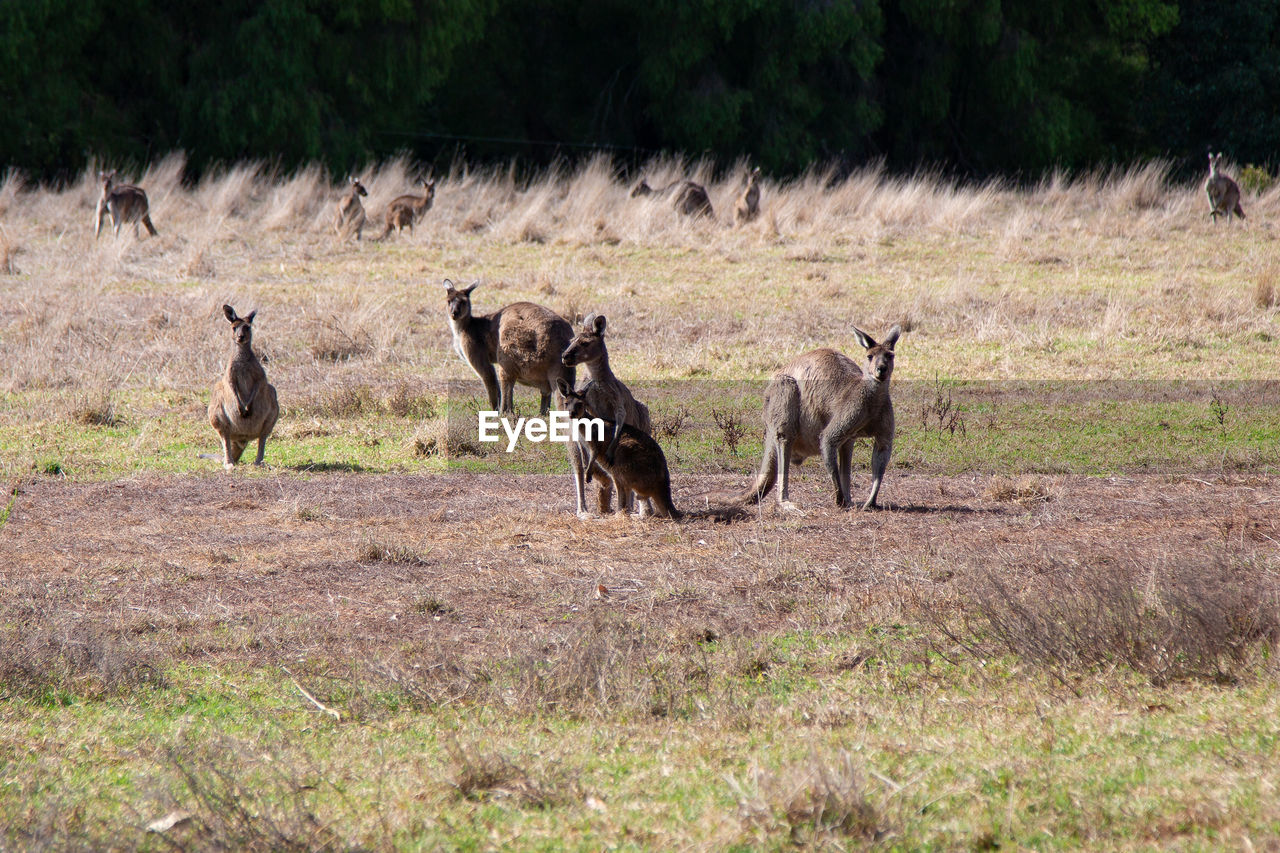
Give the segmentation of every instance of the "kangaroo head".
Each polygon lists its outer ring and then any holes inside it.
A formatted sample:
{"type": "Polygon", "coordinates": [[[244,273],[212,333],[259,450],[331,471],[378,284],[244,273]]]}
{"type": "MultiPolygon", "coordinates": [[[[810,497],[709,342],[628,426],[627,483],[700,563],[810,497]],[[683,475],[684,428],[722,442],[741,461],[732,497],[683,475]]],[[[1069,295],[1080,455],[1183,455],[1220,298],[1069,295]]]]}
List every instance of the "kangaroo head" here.
{"type": "Polygon", "coordinates": [[[361,196],[367,196],[368,194],[366,189],[358,178],[351,176],[349,179],[354,192],[361,196]]]}
{"type": "Polygon", "coordinates": [[[646,196],[652,194],[653,190],[648,184],[646,180],[642,179],[631,191],[630,196],[633,198],[641,196],[646,196]]]}
{"type": "Polygon", "coordinates": [[[588,417],[586,400],[585,395],[575,391],[572,385],[562,377],[557,379],[556,385],[557,399],[561,410],[569,412],[571,418],[577,418],[588,417]]]}
{"type": "Polygon", "coordinates": [[[759,166],[752,168],[748,174],[746,184],[748,189],[752,186],[757,184],[760,176],[760,169],[759,166]]]}
{"type": "Polygon", "coordinates": [[[478,281],[463,289],[457,289],[451,280],[446,279],[443,284],[446,289],[447,307],[449,316],[452,321],[462,321],[470,318],[472,314],[470,294],[479,285],[478,281]]]}
{"type": "Polygon", "coordinates": [[[256,314],[256,309],[243,317],[238,316],[232,306],[224,304],[223,311],[227,319],[232,325],[232,334],[233,342],[238,345],[250,345],[252,340],[252,324],[256,314]]]}
{"type": "Polygon", "coordinates": [[[592,363],[606,357],[606,349],[603,338],[606,326],[606,317],[593,313],[584,319],[579,330],[562,356],[562,363],[568,366],[592,363]]]}
{"type": "Polygon", "coordinates": [[[866,354],[868,365],[867,374],[877,382],[887,383],[893,371],[894,361],[894,347],[901,333],[900,326],[895,325],[888,333],[883,341],[878,343],[866,333],[856,327],[852,328],[859,343],[867,350],[866,354]]]}
{"type": "Polygon", "coordinates": [[[428,198],[433,198],[436,184],[436,180],[423,178],[420,182],[424,189],[424,195],[428,198]]]}
{"type": "Polygon", "coordinates": [[[99,173],[99,177],[102,182],[104,192],[110,190],[113,184],[117,172],[113,170],[109,172],[104,171],[99,173]]]}

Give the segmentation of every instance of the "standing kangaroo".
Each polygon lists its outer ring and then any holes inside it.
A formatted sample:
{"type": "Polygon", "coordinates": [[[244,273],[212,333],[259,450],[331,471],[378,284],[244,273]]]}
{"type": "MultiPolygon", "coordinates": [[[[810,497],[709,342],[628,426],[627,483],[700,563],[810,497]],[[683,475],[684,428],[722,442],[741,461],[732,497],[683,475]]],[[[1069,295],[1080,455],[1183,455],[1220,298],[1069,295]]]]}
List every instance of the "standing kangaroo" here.
{"type": "Polygon", "coordinates": [[[1221,152],[1216,155],[1209,151],[1209,174],[1204,185],[1211,209],[1209,214],[1216,224],[1217,216],[1224,215],[1230,221],[1232,214],[1244,219],[1245,214],[1240,204],[1240,190],[1235,181],[1218,171],[1219,162],[1223,156],[1221,152]]]}
{"type": "MultiPolygon", "coordinates": [[[[604,452],[610,443],[608,438],[591,438],[592,433],[588,429],[585,443],[618,489],[620,495],[634,493],[651,504],[657,516],[678,520],[684,516],[672,503],[669,471],[662,449],[651,436],[627,424],[623,427],[612,458],[608,460],[604,452]]],[[[599,418],[605,422],[606,430],[614,430],[617,425],[604,416],[608,413],[596,411],[590,406],[586,394],[574,391],[569,383],[562,379],[557,381],[557,389],[572,419],[599,418]]],[[[619,513],[626,513],[626,508],[620,502],[619,513]]]]}
{"type": "Polygon", "coordinates": [[[894,363],[894,346],[900,335],[900,327],[894,325],[881,344],[854,326],[853,333],[866,350],[867,370],[865,374],[852,359],[829,348],[818,349],[797,357],[774,376],[764,394],[765,445],[760,471],[754,484],[736,500],[751,503],[760,502],[780,479],[778,498],[780,505],[789,506],[789,465],[820,454],[835,486],[836,505],[845,508],[852,506],[850,480],[851,459],[855,438],[873,438],[871,492],[862,509],[877,508],[877,496],[891,455],[894,433],[894,417],[889,385],[894,363]]]}
{"type": "Polygon", "coordinates": [[[677,211],[688,216],[705,216],[709,218],[714,216],[713,209],[706,189],[701,185],[691,181],[679,179],[660,189],[655,189],[649,186],[646,180],[641,180],[630,193],[631,198],[653,195],[665,196],[674,192],[673,203],[677,211]]]}
{"type": "Polygon", "coordinates": [[[736,202],[734,214],[736,227],[750,222],[757,218],[759,211],[759,202],[760,194],[759,181],[760,171],[759,167],[754,167],[748,175],[746,188],[736,202]]]}
{"type": "Polygon", "coordinates": [[[221,438],[224,452],[224,467],[229,471],[238,462],[248,442],[256,439],[258,444],[255,466],[263,463],[266,440],[276,423],[279,412],[276,390],[267,380],[265,372],[252,348],[252,326],[256,309],[241,319],[230,305],[223,305],[223,311],[232,328],[233,352],[224,374],[213,387],[208,412],[209,421],[221,438]]]}
{"type": "Polygon", "coordinates": [[[377,239],[384,240],[394,228],[399,235],[406,225],[412,233],[414,226],[431,207],[433,203],[436,180],[421,179],[420,183],[424,188],[423,195],[403,195],[396,198],[389,204],[385,216],[385,228],[377,239]]]}
{"type": "MultiPolygon", "coordinates": [[[[606,317],[593,313],[584,319],[578,332],[564,352],[561,361],[572,368],[581,365],[586,368],[587,379],[578,392],[584,395],[591,410],[602,413],[613,422],[613,435],[604,451],[605,465],[611,465],[625,426],[633,427],[647,434],[652,432],[650,414],[645,405],[637,401],[624,383],[615,376],[610,367],[604,338],[606,317]]],[[[591,481],[593,473],[601,473],[601,468],[595,465],[597,455],[593,449],[584,457],[584,448],[571,442],[569,453],[575,484],[578,516],[585,516],[585,483],[591,481]]],[[[598,499],[602,514],[608,511],[611,489],[602,482],[598,499]]],[[[619,500],[623,510],[631,503],[629,494],[619,489],[619,500]]],[[[652,508],[646,505],[641,510],[652,508]]]]}
{"type": "Polygon", "coordinates": [[[337,215],[335,223],[335,229],[338,235],[344,239],[354,233],[357,241],[362,240],[362,231],[367,219],[365,210],[360,200],[360,196],[367,196],[367,190],[356,177],[350,176],[350,189],[337,204],[337,215]]]}
{"type": "Polygon", "coordinates": [[[447,309],[456,352],[476,373],[485,385],[491,408],[505,414],[514,414],[513,389],[516,382],[541,390],[540,414],[546,416],[550,410],[551,394],[557,380],[562,378],[573,384],[575,369],[562,363],[561,357],[574,335],[570,324],[553,311],[530,302],[512,303],[489,315],[473,316],[470,296],[479,283],[457,290],[451,281],[445,279],[447,309]]]}
{"type": "Polygon", "coordinates": [[[118,237],[121,225],[126,222],[133,222],[135,237],[139,237],[138,224],[140,220],[151,236],[158,236],[149,216],[149,204],[145,191],[133,185],[113,183],[117,172],[100,172],[102,183],[102,191],[97,208],[95,223],[95,239],[99,238],[102,228],[104,215],[109,215],[113,225],[113,234],[118,237]]]}

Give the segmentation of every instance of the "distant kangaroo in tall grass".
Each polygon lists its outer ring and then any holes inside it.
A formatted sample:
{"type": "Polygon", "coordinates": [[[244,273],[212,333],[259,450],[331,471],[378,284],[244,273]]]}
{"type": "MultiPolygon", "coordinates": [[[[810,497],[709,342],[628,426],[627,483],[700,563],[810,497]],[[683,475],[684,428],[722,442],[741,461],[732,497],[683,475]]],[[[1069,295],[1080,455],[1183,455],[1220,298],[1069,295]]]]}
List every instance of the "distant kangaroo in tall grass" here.
{"type": "Polygon", "coordinates": [[[101,172],[99,176],[102,182],[102,191],[97,208],[95,223],[95,239],[99,238],[102,228],[104,215],[109,215],[113,225],[113,234],[118,237],[121,225],[126,222],[133,222],[136,239],[139,235],[138,224],[140,220],[151,236],[159,236],[149,217],[149,204],[145,191],[134,185],[113,183],[117,172],[101,172]]]}
{"type": "Polygon", "coordinates": [[[252,347],[252,327],[256,309],[241,319],[230,305],[223,305],[223,313],[232,326],[233,352],[223,376],[213,387],[208,412],[209,421],[221,438],[224,454],[224,467],[229,470],[238,462],[248,442],[257,439],[258,445],[255,466],[263,463],[266,440],[274,428],[279,412],[276,390],[267,380],[266,374],[252,347]]]}
{"type": "Polygon", "coordinates": [[[1222,215],[1226,217],[1229,223],[1233,214],[1242,219],[1246,218],[1240,203],[1240,191],[1236,181],[1218,172],[1219,162],[1223,156],[1221,152],[1216,155],[1209,151],[1209,174],[1205,183],[1205,189],[1211,208],[1209,215],[1216,222],[1217,216],[1222,215]]]}
{"type": "Polygon", "coordinates": [[[335,229],[340,238],[348,238],[353,232],[358,242],[362,238],[362,231],[367,219],[365,210],[360,200],[360,196],[367,196],[367,190],[355,176],[349,177],[350,188],[337,205],[337,215],[335,223],[335,229]]]}
{"type": "Polygon", "coordinates": [[[516,383],[536,388],[541,392],[540,414],[546,416],[550,410],[552,389],[559,378],[574,383],[575,369],[562,363],[562,355],[574,337],[571,325],[550,309],[528,302],[512,303],[489,315],[476,316],[472,314],[471,294],[480,282],[459,290],[446,278],[447,309],[456,352],[484,382],[491,409],[514,415],[513,390],[516,383]]]}
{"type": "Polygon", "coordinates": [[[760,193],[759,182],[760,170],[757,166],[751,170],[747,178],[747,186],[736,202],[734,214],[736,227],[750,222],[757,218],[759,211],[759,203],[760,193]]]}
{"type": "Polygon", "coordinates": [[[679,179],[659,189],[653,189],[643,178],[633,189],[630,194],[632,198],[652,195],[665,196],[673,193],[673,204],[676,210],[684,215],[714,217],[713,209],[706,189],[701,185],[691,181],[679,179]]]}
{"type": "MultiPolygon", "coordinates": [[[[579,330],[563,354],[562,362],[569,367],[584,366],[588,379],[576,390],[583,395],[592,411],[599,412],[613,422],[613,435],[604,450],[605,465],[611,464],[626,425],[648,434],[652,431],[650,413],[646,406],[636,400],[629,389],[611,370],[604,338],[607,322],[604,316],[593,313],[584,319],[579,330]]],[[[591,481],[594,472],[600,472],[594,449],[583,455],[584,448],[570,443],[569,454],[574,477],[578,515],[585,515],[585,483],[591,481]]],[[[610,488],[601,482],[599,502],[602,514],[608,511],[610,488]]],[[[630,495],[624,491],[619,491],[620,506],[625,510],[631,502],[630,495]]]]}
{"type": "Polygon", "coordinates": [[[865,374],[851,358],[826,347],[799,356],[774,375],[764,394],[765,446],[757,481],[735,500],[752,504],[762,500],[779,480],[778,502],[789,507],[789,465],[820,454],[835,486],[836,505],[845,508],[852,506],[850,479],[853,446],[856,438],[873,438],[871,492],[862,509],[876,508],[878,493],[890,458],[894,434],[894,417],[889,385],[894,363],[894,347],[900,335],[900,327],[895,325],[880,344],[855,326],[852,332],[866,351],[867,369],[865,374]]]}
{"type": "MultiPolygon", "coordinates": [[[[651,436],[631,426],[623,426],[611,460],[606,458],[605,451],[610,443],[608,438],[595,439],[589,430],[586,442],[591,453],[613,481],[620,495],[633,493],[651,504],[655,515],[678,520],[684,516],[672,502],[669,470],[662,449],[651,436]]],[[[606,412],[597,411],[590,406],[586,394],[576,392],[569,383],[562,379],[557,381],[557,390],[572,419],[601,418],[611,433],[617,425],[609,420],[606,412]]],[[[620,502],[619,513],[625,512],[626,508],[620,502]]]]}
{"type": "Polygon", "coordinates": [[[424,179],[419,180],[424,189],[423,195],[403,195],[396,198],[389,204],[385,216],[385,228],[377,239],[383,241],[395,229],[398,236],[404,227],[408,227],[412,234],[414,226],[432,206],[434,197],[436,181],[424,179]]]}

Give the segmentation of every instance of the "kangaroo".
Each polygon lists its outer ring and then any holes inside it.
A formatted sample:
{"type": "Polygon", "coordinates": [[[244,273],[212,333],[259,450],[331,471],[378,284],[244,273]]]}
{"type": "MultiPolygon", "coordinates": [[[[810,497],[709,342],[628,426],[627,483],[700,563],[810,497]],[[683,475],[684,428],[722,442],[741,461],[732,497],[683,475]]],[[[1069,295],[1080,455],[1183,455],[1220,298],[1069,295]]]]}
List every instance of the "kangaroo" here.
{"type": "Polygon", "coordinates": [[[398,235],[406,225],[412,233],[414,226],[433,205],[436,180],[421,179],[420,183],[424,188],[423,196],[403,195],[396,198],[389,204],[385,216],[385,228],[377,239],[382,240],[388,237],[394,227],[398,235]]]}
{"type": "Polygon", "coordinates": [[[711,218],[715,215],[705,187],[695,182],[679,179],[660,189],[655,189],[649,186],[646,180],[641,180],[630,193],[631,198],[653,195],[665,196],[673,193],[673,205],[678,212],[688,216],[704,216],[711,218]]]}
{"type": "Polygon", "coordinates": [[[1242,219],[1246,218],[1240,203],[1240,190],[1235,181],[1218,171],[1219,162],[1223,156],[1221,152],[1216,155],[1209,151],[1209,174],[1204,186],[1211,208],[1209,215],[1216,223],[1217,216],[1224,215],[1229,223],[1232,213],[1242,219]]]}
{"type": "Polygon", "coordinates": [[[355,176],[349,177],[350,188],[337,205],[337,215],[335,223],[335,230],[339,236],[345,238],[354,233],[357,241],[362,240],[362,231],[367,219],[365,210],[360,200],[360,196],[367,196],[367,190],[355,176]]]}
{"type": "MultiPolygon", "coordinates": [[[[657,442],[650,435],[626,424],[622,429],[612,460],[607,462],[604,452],[609,443],[609,439],[588,437],[585,441],[594,457],[614,483],[620,496],[632,492],[651,503],[657,516],[680,520],[684,515],[672,503],[669,470],[663,452],[657,442]]],[[[599,417],[605,422],[606,430],[613,430],[617,425],[591,407],[587,394],[574,391],[569,383],[562,379],[557,381],[557,390],[572,419],[592,418],[599,417]]],[[[620,502],[619,513],[625,513],[625,508],[620,502]]]]}
{"type": "MultiPolygon", "coordinates": [[[[579,391],[585,395],[591,410],[608,414],[614,425],[612,437],[604,451],[606,466],[612,463],[625,426],[631,426],[647,434],[652,430],[649,409],[634,398],[627,386],[614,375],[610,367],[604,337],[607,322],[605,316],[592,313],[583,320],[580,329],[562,355],[562,362],[569,367],[585,366],[588,378],[579,391]]],[[[583,449],[576,444],[569,444],[569,453],[575,484],[578,514],[584,517],[585,485],[601,468],[596,463],[594,449],[584,458],[583,449]]],[[[610,499],[609,488],[602,483],[599,498],[602,513],[607,512],[610,499]]],[[[624,509],[631,503],[629,494],[619,491],[619,499],[624,509]]],[[[641,513],[653,507],[642,503],[641,513]]]]}
{"type": "Polygon", "coordinates": [[[476,373],[485,385],[491,408],[506,414],[514,414],[513,389],[516,382],[541,390],[540,414],[544,416],[550,411],[551,393],[556,381],[561,378],[573,383],[576,369],[563,363],[561,357],[574,335],[569,323],[549,309],[529,302],[512,303],[489,315],[477,316],[472,314],[471,294],[480,282],[463,289],[456,289],[451,281],[445,279],[447,309],[456,352],[476,373]]]}
{"type": "Polygon", "coordinates": [[[877,497],[892,450],[895,423],[889,385],[894,363],[894,347],[900,335],[900,327],[895,325],[880,344],[855,326],[853,332],[866,351],[867,370],[865,374],[852,359],[836,351],[825,347],[799,356],[774,375],[764,394],[765,447],[759,473],[754,484],[735,500],[753,504],[764,498],[779,479],[779,505],[789,506],[789,465],[820,454],[834,483],[836,504],[843,508],[851,507],[850,469],[854,440],[863,437],[873,438],[871,492],[862,509],[877,508],[877,497]]]}
{"type": "Polygon", "coordinates": [[[133,185],[113,183],[117,172],[101,172],[102,190],[97,209],[95,223],[95,240],[99,237],[102,229],[104,214],[110,216],[112,223],[114,236],[118,237],[121,225],[126,222],[132,222],[134,226],[135,238],[139,236],[138,225],[139,220],[145,226],[150,236],[159,236],[149,216],[149,204],[145,191],[133,185]]]}
{"type": "Polygon", "coordinates": [[[759,215],[759,204],[760,192],[759,183],[760,169],[757,167],[752,169],[748,175],[746,188],[737,201],[734,212],[735,218],[735,227],[753,221],[759,215]]]}
{"type": "Polygon", "coordinates": [[[252,325],[257,309],[240,318],[230,305],[223,305],[223,312],[232,326],[233,352],[224,374],[213,387],[208,412],[209,421],[221,438],[224,452],[224,467],[230,471],[239,460],[248,442],[255,439],[258,443],[255,465],[262,465],[266,440],[277,421],[279,410],[276,389],[268,383],[265,372],[252,348],[252,325]]]}

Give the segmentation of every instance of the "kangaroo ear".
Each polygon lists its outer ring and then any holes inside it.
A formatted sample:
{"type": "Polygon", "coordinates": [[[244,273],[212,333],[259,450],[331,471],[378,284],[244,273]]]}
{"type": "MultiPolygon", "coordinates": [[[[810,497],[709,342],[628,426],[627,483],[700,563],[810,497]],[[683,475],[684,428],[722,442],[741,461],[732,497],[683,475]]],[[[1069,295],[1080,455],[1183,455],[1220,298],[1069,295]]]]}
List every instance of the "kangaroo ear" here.
{"type": "Polygon", "coordinates": [[[256,315],[256,309],[255,309],[249,313],[249,314],[242,318],[246,323],[251,325],[256,315]]]}
{"type": "Polygon", "coordinates": [[[897,340],[899,339],[901,332],[901,325],[895,324],[890,330],[881,342],[886,347],[891,350],[893,350],[897,340]]]}
{"type": "Polygon", "coordinates": [[[454,284],[451,280],[447,278],[443,280],[443,284],[444,288],[448,291],[453,291],[456,289],[454,284]]]}
{"type": "Polygon", "coordinates": [[[558,393],[566,398],[572,396],[573,389],[566,379],[561,377],[557,379],[556,386],[558,393]]]}
{"type": "Polygon", "coordinates": [[[593,330],[598,335],[603,335],[606,328],[606,320],[605,315],[593,314],[586,322],[593,330]]]}
{"type": "Polygon", "coordinates": [[[856,327],[852,327],[854,335],[859,344],[866,349],[870,349],[876,346],[876,341],[863,331],[856,327]]]}
{"type": "Polygon", "coordinates": [[[234,322],[238,319],[235,311],[230,305],[224,304],[223,309],[224,314],[229,322],[234,322]]]}
{"type": "Polygon", "coordinates": [[[462,289],[461,293],[468,295],[477,288],[481,283],[477,280],[470,285],[466,288],[462,289]]]}

